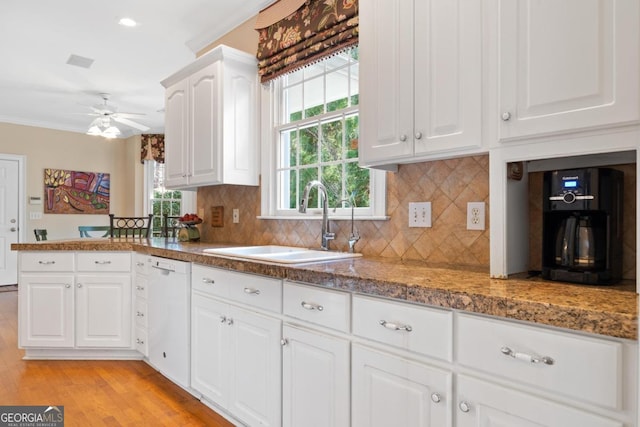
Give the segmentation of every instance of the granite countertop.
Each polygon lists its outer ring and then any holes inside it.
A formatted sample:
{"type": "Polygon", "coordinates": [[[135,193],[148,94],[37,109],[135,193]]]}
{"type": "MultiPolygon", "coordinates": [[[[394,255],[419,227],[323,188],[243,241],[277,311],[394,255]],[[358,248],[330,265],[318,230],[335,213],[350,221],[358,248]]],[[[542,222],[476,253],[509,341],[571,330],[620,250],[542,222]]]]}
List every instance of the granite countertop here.
{"type": "Polygon", "coordinates": [[[251,273],[259,274],[365,294],[393,298],[410,302],[497,316],[509,319],[526,321],[615,337],[637,340],[638,318],[638,305],[635,283],[612,286],[588,286],[546,281],[538,278],[490,279],[488,272],[481,272],[429,266],[423,263],[382,258],[359,258],[302,265],[281,265],[202,254],[202,249],[229,246],[220,244],[172,242],[160,237],[148,240],[94,239],[80,239],[13,244],[12,250],[28,251],[39,250],[102,251],[134,250],[143,253],[251,273]]]}

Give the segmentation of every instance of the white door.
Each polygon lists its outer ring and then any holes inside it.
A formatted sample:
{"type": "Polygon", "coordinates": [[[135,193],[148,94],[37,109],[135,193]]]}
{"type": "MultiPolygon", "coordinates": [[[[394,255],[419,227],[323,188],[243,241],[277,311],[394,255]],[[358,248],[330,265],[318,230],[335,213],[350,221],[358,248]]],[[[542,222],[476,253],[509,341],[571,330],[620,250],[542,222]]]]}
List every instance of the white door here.
{"type": "Polygon", "coordinates": [[[283,337],[286,343],[283,349],[283,427],[341,427],[350,425],[350,390],[349,341],[344,339],[287,325],[283,325],[283,337]]]}
{"type": "Polygon", "coordinates": [[[17,284],[17,252],[11,250],[11,244],[18,242],[19,216],[19,165],[17,160],[12,160],[0,159],[0,286],[7,285],[17,284]]]}

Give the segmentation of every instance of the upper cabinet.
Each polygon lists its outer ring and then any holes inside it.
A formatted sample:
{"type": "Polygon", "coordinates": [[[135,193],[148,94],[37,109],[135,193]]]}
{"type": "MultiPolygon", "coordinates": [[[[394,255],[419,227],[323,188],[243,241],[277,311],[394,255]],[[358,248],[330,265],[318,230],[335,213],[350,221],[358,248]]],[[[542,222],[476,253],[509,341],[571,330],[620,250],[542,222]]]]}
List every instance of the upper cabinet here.
{"type": "Polygon", "coordinates": [[[483,75],[482,49],[483,37],[483,2],[474,0],[370,0],[360,3],[360,163],[365,166],[379,166],[475,153],[484,151],[482,140],[482,97],[483,75]]]}
{"type": "Polygon", "coordinates": [[[498,141],[503,141],[625,124],[639,120],[638,88],[639,76],[638,50],[639,28],[639,2],[628,0],[568,0],[546,1],[522,0],[499,0],[497,9],[498,19],[497,81],[498,99],[498,110],[492,120],[498,124],[498,141]]]}
{"type": "Polygon", "coordinates": [[[252,55],[224,46],[219,46],[183,69],[161,82],[165,89],[165,184],[166,188],[186,189],[200,186],[221,184],[258,185],[258,86],[256,60],[252,55]]]}

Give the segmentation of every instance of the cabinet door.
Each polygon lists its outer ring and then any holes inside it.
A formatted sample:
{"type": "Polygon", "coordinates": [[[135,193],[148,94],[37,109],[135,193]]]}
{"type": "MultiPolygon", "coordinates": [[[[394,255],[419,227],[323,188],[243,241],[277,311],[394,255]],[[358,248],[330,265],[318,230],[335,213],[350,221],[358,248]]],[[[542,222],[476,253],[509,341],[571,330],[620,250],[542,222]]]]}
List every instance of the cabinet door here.
{"type": "Polygon", "coordinates": [[[592,427],[623,427],[623,423],[602,417],[580,410],[497,385],[461,375],[458,377],[457,386],[458,394],[456,422],[457,427],[501,427],[505,426],[514,427],[565,427],[569,426],[592,427]]]}
{"type": "Polygon", "coordinates": [[[413,83],[414,77],[413,62],[414,6],[413,0],[371,0],[362,2],[359,6],[360,26],[360,142],[359,151],[360,163],[364,165],[375,164],[387,160],[409,158],[413,153],[413,83]]]}
{"type": "Polygon", "coordinates": [[[354,344],[352,356],[352,411],[353,427],[384,427],[394,425],[408,427],[446,427],[452,425],[452,373],[439,369],[354,344]]]}
{"type": "Polygon", "coordinates": [[[236,417],[242,420],[249,425],[272,426],[281,426],[281,321],[277,319],[230,306],[231,323],[229,327],[231,345],[226,349],[230,356],[231,389],[228,409],[236,417]]]}
{"type": "Polygon", "coordinates": [[[283,335],[286,344],[283,348],[283,427],[341,427],[350,425],[349,416],[350,396],[349,341],[310,330],[302,329],[289,325],[283,325],[283,335]]]}
{"type": "Polygon", "coordinates": [[[482,118],[482,39],[482,0],[415,0],[414,69],[414,122],[413,136],[416,156],[439,152],[453,152],[463,150],[479,150],[482,146],[481,122],[482,118]]]}
{"type": "Polygon", "coordinates": [[[552,2],[521,0],[500,0],[499,5],[500,32],[499,36],[500,108],[498,115],[500,138],[504,139],[598,127],[638,120],[638,76],[639,2],[624,0],[599,1],[593,0],[561,0],[552,2]]]}
{"type": "Polygon", "coordinates": [[[22,274],[20,278],[19,297],[20,311],[19,335],[20,341],[20,347],[74,347],[74,277],[70,275],[22,274]]]}
{"type": "Polygon", "coordinates": [[[167,88],[165,94],[165,184],[168,188],[187,185],[188,181],[189,169],[188,170],[189,152],[188,113],[188,91],[189,89],[188,78],[167,88]]]}
{"type": "Polygon", "coordinates": [[[110,275],[78,275],[76,287],[76,328],[77,332],[76,347],[132,347],[132,302],[131,279],[129,275],[108,274],[110,275]]]}
{"type": "Polygon", "coordinates": [[[190,166],[190,184],[216,184],[222,181],[221,170],[222,160],[221,131],[222,127],[220,105],[220,62],[215,62],[193,74],[189,79],[189,95],[190,113],[189,126],[191,149],[189,162],[190,166]]]}
{"type": "Polygon", "coordinates": [[[223,407],[227,407],[229,384],[228,361],[229,344],[226,311],[227,313],[228,305],[193,292],[191,308],[191,386],[209,400],[214,402],[223,407]]]}

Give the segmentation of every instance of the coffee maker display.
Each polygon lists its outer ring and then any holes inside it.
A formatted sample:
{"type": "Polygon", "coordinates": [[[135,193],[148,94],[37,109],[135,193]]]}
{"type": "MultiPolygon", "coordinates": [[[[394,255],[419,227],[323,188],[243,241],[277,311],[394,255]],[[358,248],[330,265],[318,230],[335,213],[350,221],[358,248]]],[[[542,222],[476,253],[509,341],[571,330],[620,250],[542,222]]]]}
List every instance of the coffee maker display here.
{"type": "Polygon", "coordinates": [[[547,279],[586,284],[613,284],[621,279],[622,265],[622,226],[623,172],[608,168],[586,168],[544,172],[543,182],[543,221],[542,276],[547,279]]]}

